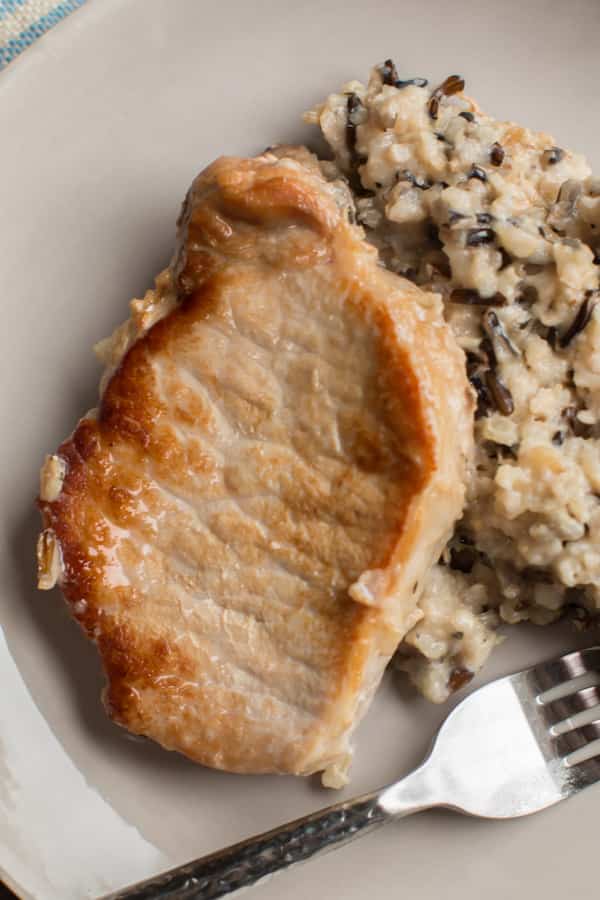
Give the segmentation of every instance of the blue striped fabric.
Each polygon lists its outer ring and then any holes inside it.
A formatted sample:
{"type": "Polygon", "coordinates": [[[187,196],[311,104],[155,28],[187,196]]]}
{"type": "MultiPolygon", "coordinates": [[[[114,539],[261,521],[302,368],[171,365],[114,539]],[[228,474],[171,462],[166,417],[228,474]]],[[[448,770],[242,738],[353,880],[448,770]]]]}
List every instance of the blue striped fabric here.
{"type": "Polygon", "coordinates": [[[31,0],[0,0],[0,22],[9,15],[15,13],[18,8],[25,5],[27,3],[31,0]]]}
{"type": "Polygon", "coordinates": [[[28,0],[0,0],[0,70],[7,66],[12,60],[60,21],[82,5],[85,0],[28,0]]]}

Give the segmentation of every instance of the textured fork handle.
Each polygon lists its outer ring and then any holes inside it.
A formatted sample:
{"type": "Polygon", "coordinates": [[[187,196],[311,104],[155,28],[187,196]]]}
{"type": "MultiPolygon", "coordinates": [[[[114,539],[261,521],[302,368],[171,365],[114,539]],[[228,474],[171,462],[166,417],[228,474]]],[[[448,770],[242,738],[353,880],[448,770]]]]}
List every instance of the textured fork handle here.
{"type": "Polygon", "coordinates": [[[378,803],[379,793],[373,793],[354,800],[332,806],[167,872],[111,895],[104,900],[149,900],[153,898],[180,900],[214,900],[250,886],[266,876],[344,844],[389,820],[391,816],[378,803]]]}

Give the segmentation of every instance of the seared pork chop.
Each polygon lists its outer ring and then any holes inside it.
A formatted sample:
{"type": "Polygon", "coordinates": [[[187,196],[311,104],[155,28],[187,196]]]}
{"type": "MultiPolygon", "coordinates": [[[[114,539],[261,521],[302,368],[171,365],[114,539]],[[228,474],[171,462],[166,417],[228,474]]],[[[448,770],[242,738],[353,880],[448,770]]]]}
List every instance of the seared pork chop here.
{"type": "Polygon", "coordinates": [[[102,348],[108,367],[98,411],[87,415],[42,469],[40,504],[45,529],[39,543],[40,587],[50,588],[57,579],[75,617],[98,646],[106,674],[105,705],[114,721],[206,765],[241,772],[328,773],[329,784],[337,782],[349,759],[349,735],[365,711],[387,663],[405,633],[415,624],[421,581],[442,548],[463,505],[466,464],[471,451],[472,403],[462,356],[441,316],[439,300],[378,266],[376,252],[349,221],[337,188],[324,181],[316,167],[268,154],[257,159],[220,159],[196,179],[184,204],[175,259],[143,301],[133,301],[133,316],[102,348]]]}

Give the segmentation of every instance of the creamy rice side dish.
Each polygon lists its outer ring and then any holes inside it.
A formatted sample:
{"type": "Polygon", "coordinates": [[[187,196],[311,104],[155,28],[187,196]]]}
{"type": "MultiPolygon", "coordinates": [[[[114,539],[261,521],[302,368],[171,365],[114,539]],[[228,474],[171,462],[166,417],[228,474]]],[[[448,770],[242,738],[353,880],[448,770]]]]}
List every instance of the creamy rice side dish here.
{"type": "Polygon", "coordinates": [[[385,265],[444,298],[446,316],[465,352],[467,371],[476,395],[476,469],[470,481],[466,511],[419,601],[424,616],[409,634],[398,655],[398,663],[429,699],[441,701],[471,678],[496,644],[498,625],[528,620],[544,625],[568,614],[581,628],[590,623],[600,610],[600,284],[600,179],[594,179],[584,158],[557,146],[550,136],[490,118],[463,94],[464,82],[453,75],[433,90],[423,78],[401,78],[390,60],[373,70],[368,86],[353,80],[307,115],[307,120],[319,125],[334,155],[329,177],[344,176],[355,195],[355,217],[378,248],[385,265]]]}

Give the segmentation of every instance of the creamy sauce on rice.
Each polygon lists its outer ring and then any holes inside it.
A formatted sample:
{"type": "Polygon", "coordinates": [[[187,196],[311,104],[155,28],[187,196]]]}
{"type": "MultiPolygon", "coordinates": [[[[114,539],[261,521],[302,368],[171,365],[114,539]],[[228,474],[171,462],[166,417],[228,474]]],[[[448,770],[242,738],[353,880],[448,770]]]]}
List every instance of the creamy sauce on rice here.
{"type": "Polygon", "coordinates": [[[424,617],[407,636],[397,661],[429,699],[440,701],[464,684],[483,663],[497,640],[497,625],[528,620],[544,625],[566,614],[584,626],[600,611],[600,227],[600,179],[594,179],[584,158],[555,145],[552,137],[488,117],[462,93],[463,80],[453,75],[434,90],[422,79],[401,79],[389,61],[373,70],[367,86],[354,80],[307,115],[308,120],[319,125],[334,154],[334,163],[324,164],[330,177],[345,177],[354,192],[356,218],[379,249],[384,265],[444,298],[446,316],[465,352],[467,370],[478,400],[475,428],[477,455],[464,517],[424,589],[420,604],[424,617]]]}

